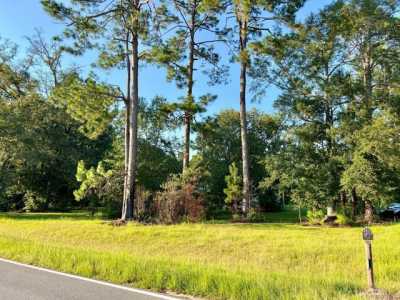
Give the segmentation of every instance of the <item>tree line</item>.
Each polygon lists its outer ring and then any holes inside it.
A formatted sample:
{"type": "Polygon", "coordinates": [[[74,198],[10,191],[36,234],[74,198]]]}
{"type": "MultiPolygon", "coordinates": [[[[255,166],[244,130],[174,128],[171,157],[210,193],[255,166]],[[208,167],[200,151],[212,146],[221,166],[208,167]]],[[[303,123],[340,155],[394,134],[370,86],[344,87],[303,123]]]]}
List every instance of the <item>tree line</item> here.
{"type": "Polygon", "coordinates": [[[399,115],[400,43],[399,0],[337,0],[301,21],[295,17],[306,1],[263,0],[259,1],[168,0],[158,1],[123,0],[69,1],[41,0],[47,14],[66,25],[63,33],[47,41],[40,31],[28,39],[30,47],[20,60],[16,48],[10,41],[1,41],[0,50],[0,205],[3,210],[17,209],[36,210],[59,209],[75,205],[72,198],[89,207],[106,207],[111,216],[127,220],[134,218],[146,220],[156,217],[167,222],[216,216],[227,213],[250,219],[260,211],[279,209],[288,202],[316,211],[329,207],[340,210],[349,218],[372,220],[375,208],[396,200],[399,193],[399,115]],[[226,110],[214,115],[207,114],[208,104],[213,101],[227,101],[209,93],[196,95],[193,88],[200,75],[206,74],[210,85],[229,85],[230,68],[236,63],[239,68],[239,111],[226,110]],[[176,100],[160,96],[150,99],[140,98],[141,69],[139,65],[153,65],[166,70],[167,79],[186,95],[176,100]],[[89,50],[98,54],[92,69],[97,71],[118,69],[125,72],[126,81],[116,86],[103,81],[92,71],[84,75],[78,66],[65,66],[65,56],[84,56],[89,50]],[[274,103],[275,114],[246,109],[249,98],[260,102],[273,84],[282,91],[274,103]],[[183,137],[176,136],[176,130],[183,128],[183,137]]]}

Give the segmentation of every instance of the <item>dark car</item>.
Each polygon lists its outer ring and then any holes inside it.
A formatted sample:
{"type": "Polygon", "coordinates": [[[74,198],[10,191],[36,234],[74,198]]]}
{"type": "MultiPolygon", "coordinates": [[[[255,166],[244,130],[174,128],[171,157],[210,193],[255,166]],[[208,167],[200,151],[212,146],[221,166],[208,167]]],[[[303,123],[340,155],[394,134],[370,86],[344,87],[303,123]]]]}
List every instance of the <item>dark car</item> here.
{"type": "Polygon", "coordinates": [[[400,203],[391,203],[387,208],[380,212],[380,217],[384,220],[396,220],[396,221],[400,219],[400,203]]]}

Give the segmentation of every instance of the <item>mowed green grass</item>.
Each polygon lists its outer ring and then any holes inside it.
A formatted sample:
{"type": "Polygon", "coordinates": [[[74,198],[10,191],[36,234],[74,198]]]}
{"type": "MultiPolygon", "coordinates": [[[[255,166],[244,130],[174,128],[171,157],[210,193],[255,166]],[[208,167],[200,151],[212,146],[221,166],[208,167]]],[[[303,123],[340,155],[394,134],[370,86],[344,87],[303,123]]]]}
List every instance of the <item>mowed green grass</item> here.
{"type": "MultiPolygon", "coordinates": [[[[184,224],[171,226],[130,224],[123,227],[113,227],[99,219],[91,219],[83,214],[30,214],[26,215],[0,214],[0,256],[22,262],[117,283],[160,291],[171,291],[211,299],[358,299],[366,283],[364,247],[361,237],[361,228],[327,228],[304,226],[293,224],[184,224]]],[[[375,235],[374,251],[377,285],[393,293],[400,291],[400,225],[386,225],[372,227],[375,235]]]]}

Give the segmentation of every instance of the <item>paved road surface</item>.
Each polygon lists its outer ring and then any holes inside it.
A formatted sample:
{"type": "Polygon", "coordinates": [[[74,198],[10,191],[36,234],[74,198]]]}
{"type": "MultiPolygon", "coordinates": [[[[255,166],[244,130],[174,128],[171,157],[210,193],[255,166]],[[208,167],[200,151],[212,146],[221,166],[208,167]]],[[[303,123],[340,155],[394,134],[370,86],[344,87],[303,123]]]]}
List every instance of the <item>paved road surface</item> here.
{"type": "Polygon", "coordinates": [[[30,266],[12,262],[7,260],[0,259],[0,299],[9,300],[115,300],[178,300],[172,297],[149,292],[142,290],[133,289],[98,281],[30,266]]]}

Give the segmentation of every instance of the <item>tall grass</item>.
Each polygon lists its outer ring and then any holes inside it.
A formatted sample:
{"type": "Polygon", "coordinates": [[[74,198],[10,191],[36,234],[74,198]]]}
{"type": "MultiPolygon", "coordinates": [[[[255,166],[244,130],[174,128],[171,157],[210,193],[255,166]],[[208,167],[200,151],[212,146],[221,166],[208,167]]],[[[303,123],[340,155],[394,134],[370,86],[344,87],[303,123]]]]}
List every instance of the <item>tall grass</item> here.
{"type": "MultiPolygon", "coordinates": [[[[33,215],[22,217],[14,215],[0,215],[0,256],[19,261],[81,275],[123,284],[160,291],[168,290],[213,299],[356,299],[365,286],[364,251],[360,228],[329,228],[307,227],[290,224],[186,224],[170,226],[154,226],[133,224],[123,227],[113,227],[99,220],[90,220],[81,216],[77,218],[66,215],[40,216],[33,215]]],[[[374,249],[377,283],[379,287],[394,293],[400,290],[400,224],[373,227],[375,235],[374,249]]]]}

